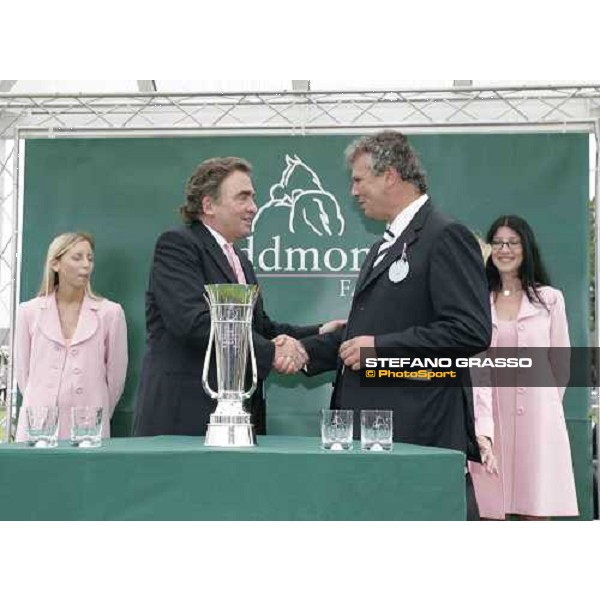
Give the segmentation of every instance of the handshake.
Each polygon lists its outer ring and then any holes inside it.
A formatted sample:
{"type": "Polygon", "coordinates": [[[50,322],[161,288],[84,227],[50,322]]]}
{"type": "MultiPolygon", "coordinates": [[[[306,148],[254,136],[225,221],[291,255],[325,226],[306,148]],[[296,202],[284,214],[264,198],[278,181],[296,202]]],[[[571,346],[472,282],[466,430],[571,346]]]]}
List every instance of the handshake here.
{"type": "MultiPolygon", "coordinates": [[[[282,334],[272,340],[275,346],[275,354],[273,362],[273,366],[280,374],[294,374],[304,368],[308,362],[308,355],[302,343],[298,340],[288,335],[282,334]]],[[[319,329],[319,334],[330,333],[342,327],[346,324],[346,320],[337,319],[323,324],[319,329]]]]}
{"type": "Polygon", "coordinates": [[[307,364],[308,360],[308,356],[304,347],[300,341],[283,333],[272,340],[275,345],[275,354],[273,362],[273,366],[280,374],[295,374],[307,364]]]}

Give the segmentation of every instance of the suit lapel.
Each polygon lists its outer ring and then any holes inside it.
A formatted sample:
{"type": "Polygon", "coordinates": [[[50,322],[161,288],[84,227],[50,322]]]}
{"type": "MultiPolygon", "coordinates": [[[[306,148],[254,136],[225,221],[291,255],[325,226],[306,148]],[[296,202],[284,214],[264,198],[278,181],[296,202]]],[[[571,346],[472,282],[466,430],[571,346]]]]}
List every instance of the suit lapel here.
{"type": "Polygon", "coordinates": [[[366,258],[360,270],[355,288],[355,293],[358,293],[362,288],[366,279],[372,270],[372,266],[374,262],[377,255],[377,251],[383,240],[380,240],[372,245],[366,258]]]}
{"type": "Polygon", "coordinates": [[[522,293],[522,299],[517,319],[518,320],[526,318],[533,316],[538,316],[540,309],[539,305],[537,306],[530,301],[526,293],[522,293]]]}
{"type": "Polygon", "coordinates": [[[245,277],[248,284],[258,285],[258,281],[255,274],[252,264],[247,257],[244,252],[240,252],[234,245],[234,250],[238,256],[240,260],[245,277]]]}
{"type": "Polygon", "coordinates": [[[237,283],[237,279],[223,251],[214,237],[205,225],[200,221],[192,223],[192,228],[200,238],[202,242],[207,254],[220,270],[227,281],[231,283],[237,283]]]}
{"type": "MultiPolygon", "coordinates": [[[[76,328],[71,343],[73,345],[80,343],[92,337],[98,328],[98,320],[97,313],[99,306],[99,302],[86,295],[82,304],[76,328]]],[[[39,323],[40,329],[45,336],[55,342],[65,346],[65,340],[62,331],[55,294],[46,297],[41,306],[42,314],[39,323]]]]}
{"type": "Polygon", "coordinates": [[[417,233],[414,231],[410,231],[408,227],[388,250],[385,256],[377,266],[372,268],[365,281],[364,285],[365,287],[381,275],[386,272],[390,265],[401,257],[404,249],[404,244],[408,248],[411,244],[415,242],[418,237],[417,233]]]}
{"type": "Polygon", "coordinates": [[[417,213],[404,231],[392,246],[388,250],[385,256],[382,260],[376,267],[372,267],[377,251],[369,263],[370,253],[365,262],[359,278],[359,283],[357,283],[356,294],[361,292],[365,288],[384,273],[385,273],[392,263],[399,259],[402,255],[405,245],[407,249],[418,240],[419,233],[431,211],[431,200],[428,200],[417,213]]]}
{"type": "Polygon", "coordinates": [[[49,339],[64,346],[65,345],[64,336],[63,336],[54,292],[53,294],[46,296],[40,306],[41,312],[39,323],[40,331],[49,339]]]}
{"type": "Polygon", "coordinates": [[[86,295],[83,301],[76,329],[72,340],[71,345],[81,343],[92,337],[98,328],[98,316],[99,302],[86,295]]]}
{"type": "MultiPolygon", "coordinates": [[[[518,321],[530,317],[539,315],[539,308],[532,304],[526,294],[523,292],[520,305],[516,320],[518,321]]],[[[494,292],[490,293],[491,313],[493,327],[497,328],[499,319],[498,318],[495,303],[494,292]]]]}

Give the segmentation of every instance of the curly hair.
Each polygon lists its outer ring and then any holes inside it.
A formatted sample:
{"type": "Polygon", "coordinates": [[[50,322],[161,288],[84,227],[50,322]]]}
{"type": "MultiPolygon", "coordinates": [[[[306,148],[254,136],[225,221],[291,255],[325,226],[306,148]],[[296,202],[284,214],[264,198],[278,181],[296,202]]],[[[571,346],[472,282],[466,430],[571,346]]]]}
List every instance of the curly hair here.
{"type": "Polygon", "coordinates": [[[185,188],[186,202],[178,208],[182,217],[187,224],[196,221],[203,211],[202,206],[203,197],[209,196],[215,200],[219,198],[221,183],[232,173],[238,171],[251,175],[252,168],[249,162],[241,158],[235,157],[217,157],[206,160],[199,165],[188,180],[185,188]]]}
{"type": "Polygon", "coordinates": [[[401,177],[403,181],[411,183],[417,187],[422,194],[427,192],[428,186],[426,174],[415,151],[409,143],[407,137],[401,133],[391,130],[385,130],[378,133],[362,137],[352,143],[346,150],[345,154],[347,162],[351,166],[360,155],[366,154],[371,157],[372,165],[372,170],[375,175],[380,175],[391,167],[395,169],[401,177]]]}

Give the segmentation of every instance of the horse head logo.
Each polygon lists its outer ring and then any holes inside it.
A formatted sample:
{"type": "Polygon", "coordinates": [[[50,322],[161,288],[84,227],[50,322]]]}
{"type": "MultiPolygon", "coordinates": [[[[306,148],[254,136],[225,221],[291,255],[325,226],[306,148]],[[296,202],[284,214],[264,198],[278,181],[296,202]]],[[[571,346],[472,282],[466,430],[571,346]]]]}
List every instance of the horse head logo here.
{"type": "Polygon", "coordinates": [[[285,158],[286,166],[283,171],[279,182],[270,187],[270,200],[259,209],[253,224],[253,232],[263,212],[273,207],[284,207],[289,208],[289,232],[294,233],[301,232],[304,228],[320,236],[341,236],[344,230],[345,224],[338,202],[332,194],[324,189],[317,174],[296,155],[292,156],[286,154],[285,158]]]}

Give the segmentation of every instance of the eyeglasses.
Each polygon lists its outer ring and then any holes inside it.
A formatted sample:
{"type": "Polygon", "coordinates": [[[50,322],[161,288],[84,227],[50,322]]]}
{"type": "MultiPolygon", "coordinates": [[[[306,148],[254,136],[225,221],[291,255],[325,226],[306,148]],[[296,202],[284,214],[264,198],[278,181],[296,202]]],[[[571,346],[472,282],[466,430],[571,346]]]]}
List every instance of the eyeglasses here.
{"type": "Polygon", "coordinates": [[[505,241],[501,240],[493,240],[491,243],[492,248],[495,250],[501,250],[505,245],[511,250],[520,246],[522,241],[518,240],[509,240],[505,241]]]}

